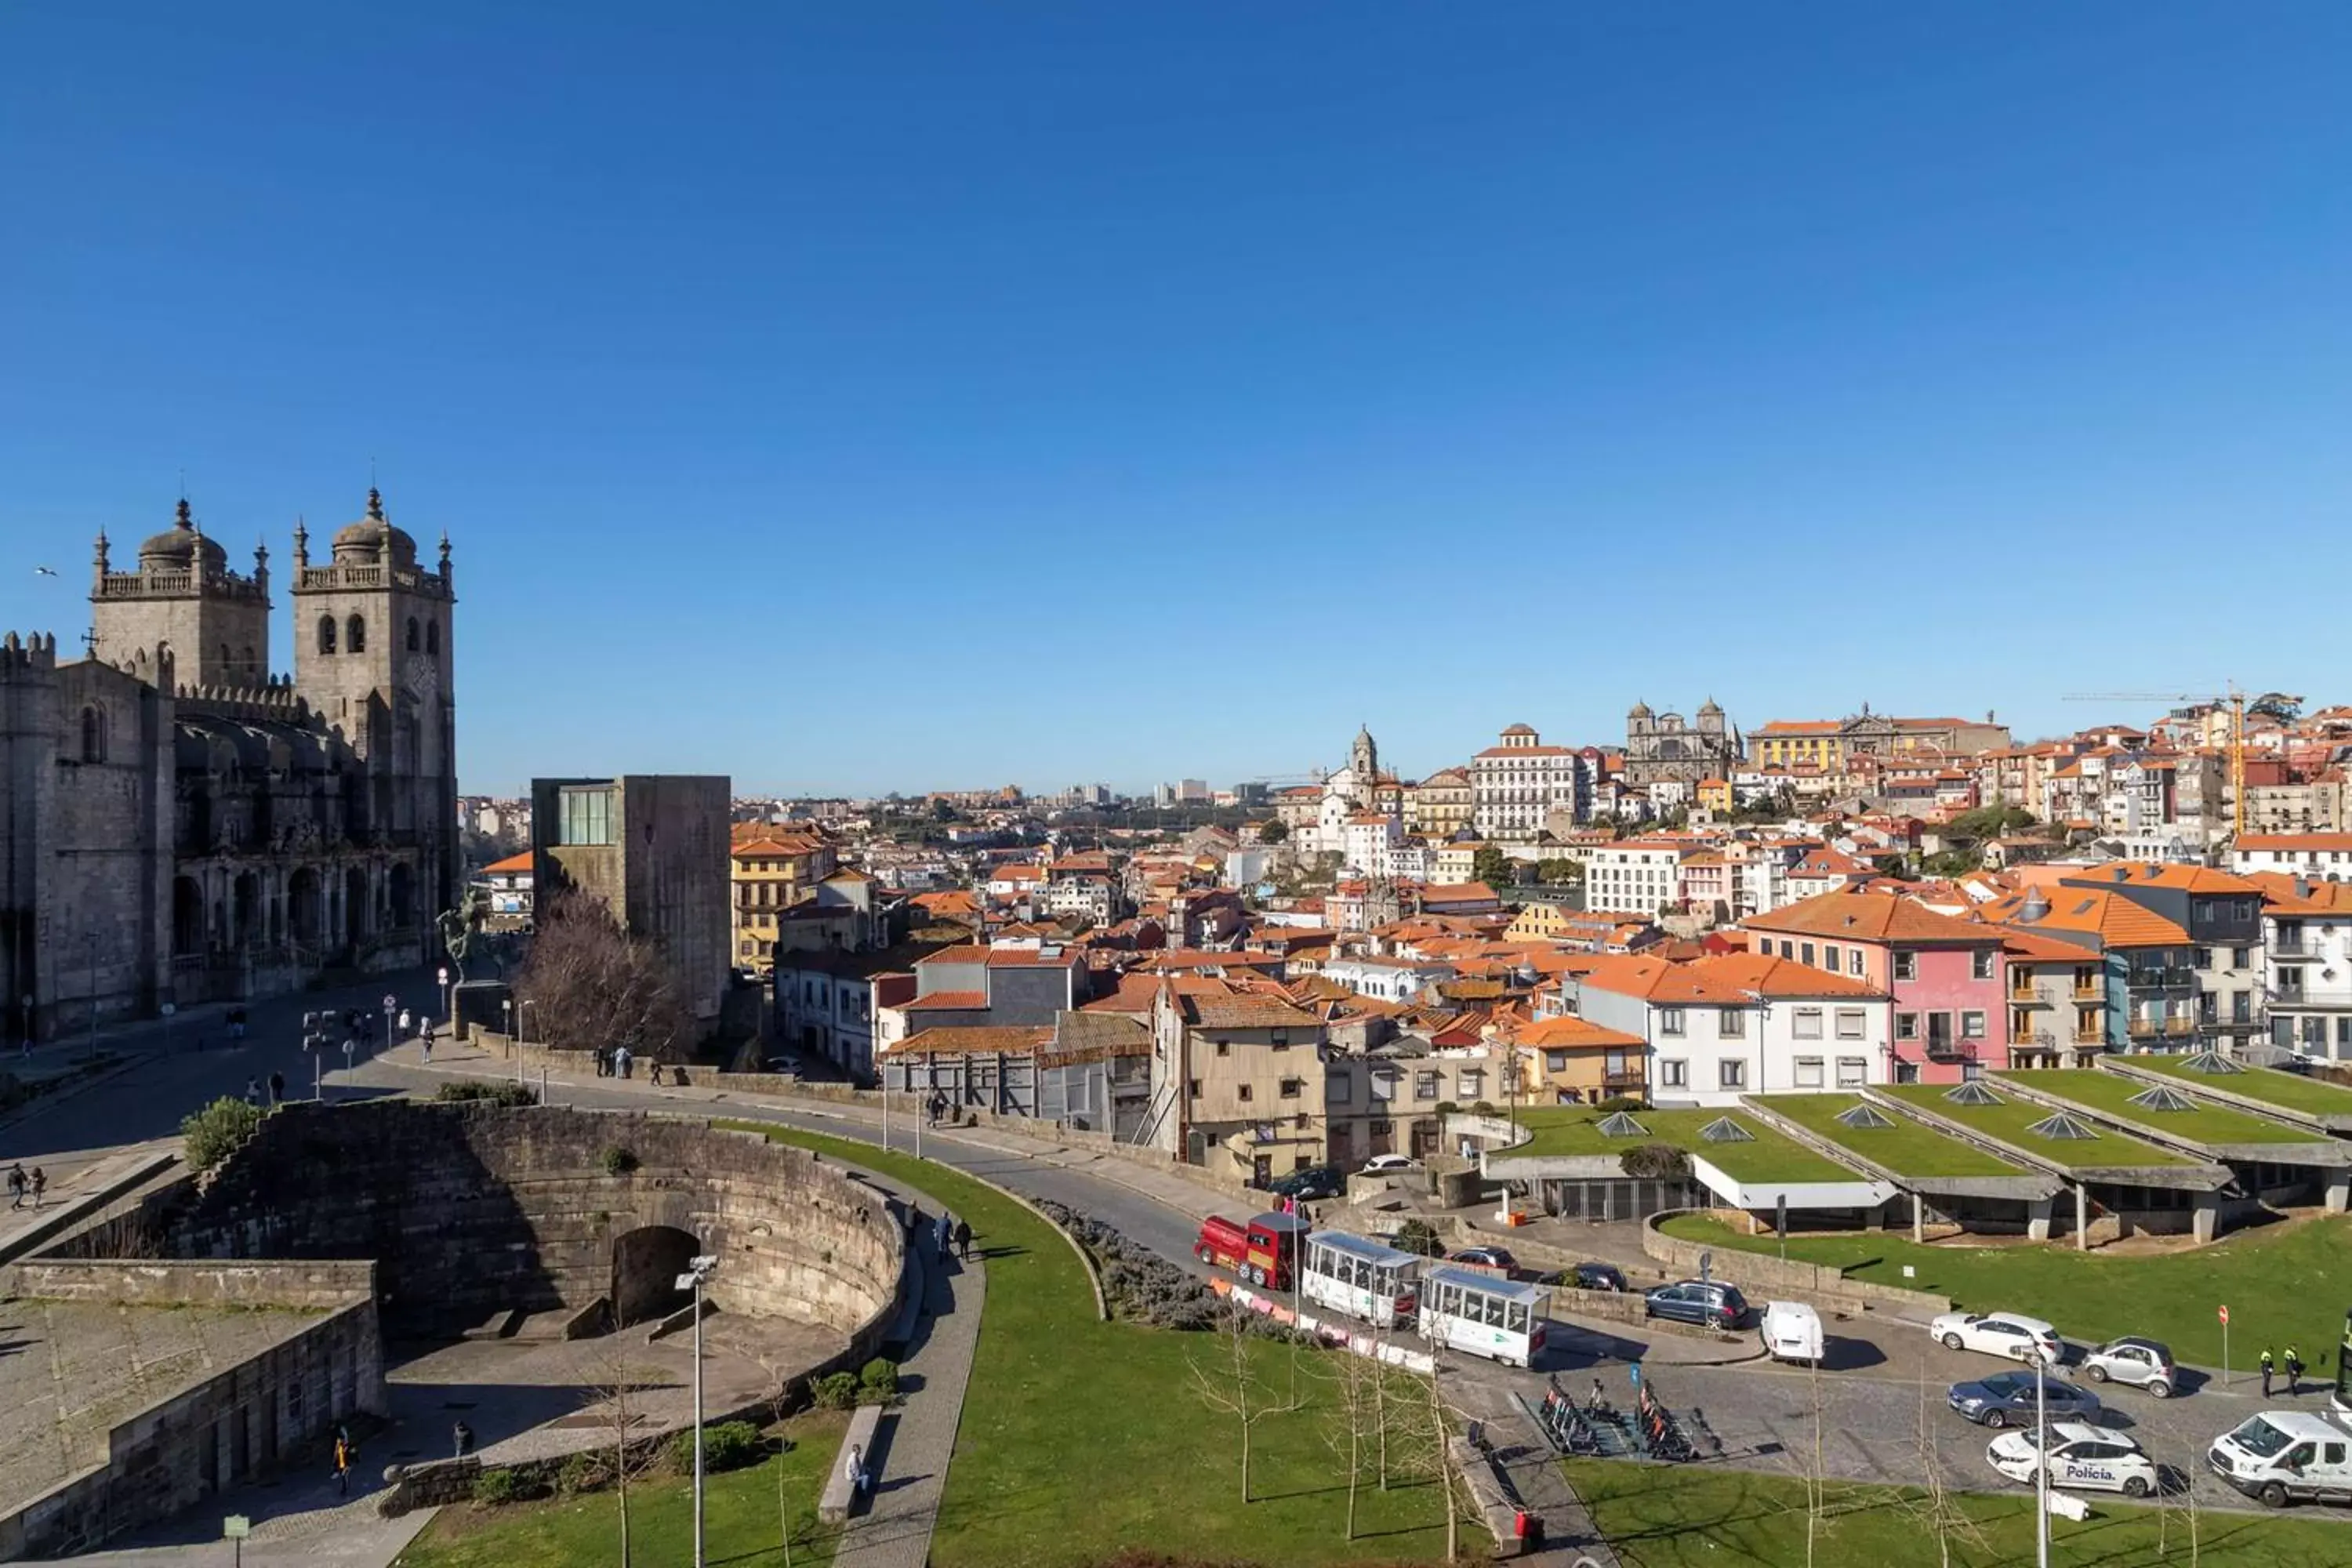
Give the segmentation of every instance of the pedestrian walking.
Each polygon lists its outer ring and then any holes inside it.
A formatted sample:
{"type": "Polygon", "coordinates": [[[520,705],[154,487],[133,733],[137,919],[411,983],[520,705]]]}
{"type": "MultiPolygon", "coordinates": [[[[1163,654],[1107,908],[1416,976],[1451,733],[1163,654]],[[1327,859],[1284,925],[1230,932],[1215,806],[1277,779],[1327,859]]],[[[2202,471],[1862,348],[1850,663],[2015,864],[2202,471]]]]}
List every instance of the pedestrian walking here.
{"type": "Polygon", "coordinates": [[[910,1241],[919,1235],[924,1220],[923,1213],[919,1204],[910,1200],[908,1206],[907,1216],[908,1234],[910,1241]]]}
{"type": "Polygon", "coordinates": [[[333,1446],[333,1466],[340,1494],[348,1495],[349,1479],[352,1455],[352,1446],[346,1436],[339,1433],[333,1446]]]}
{"type": "Polygon", "coordinates": [[[403,1008],[398,1016],[397,1027],[400,1034],[406,1035],[412,1027],[412,1015],[408,1009],[403,1008]]]}
{"type": "Polygon", "coordinates": [[[28,1184],[26,1173],[19,1162],[12,1165],[7,1173],[6,1181],[11,1198],[10,1207],[16,1210],[22,1207],[26,1197],[28,1184]]]}
{"type": "Polygon", "coordinates": [[[870,1478],[866,1470],[862,1446],[853,1443],[849,1447],[845,1458],[844,1473],[852,1485],[854,1496],[866,1491],[870,1484],[870,1478]]]}
{"type": "Polygon", "coordinates": [[[933,1237],[935,1252],[943,1259],[949,1256],[952,1235],[952,1221],[949,1213],[943,1210],[936,1220],[933,1237]]]}
{"type": "Polygon", "coordinates": [[[282,1072],[273,1070],[268,1080],[269,1102],[273,1107],[282,1104],[285,1099],[286,1080],[282,1072]]]}
{"type": "Polygon", "coordinates": [[[633,1055],[625,1045],[615,1048],[614,1060],[615,1069],[619,1077],[625,1080],[629,1079],[632,1075],[633,1055]]]}
{"type": "Polygon", "coordinates": [[[247,1012],[242,1006],[231,1009],[228,1017],[231,1037],[233,1041],[242,1041],[246,1037],[247,1012]]]}
{"type": "Polygon", "coordinates": [[[34,1208],[37,1210],[41,1206],[47,1184],[46,1173],[42,1167],[35,1166],[30,1173],[29,1183],[34,1208]]]}
{"type": "Polygon", "coordinates": [[[257,1078],[249,1077],[244,1094],[244,1101],[249,1106],[258,1108],[260,1104],[261,1089],[257,1078]]]}
{"type": "Polygon", "coordinates": [[[429,1065],[432,1059],[433,1032],[431,1024],[427,1022],[420,1028],[419,1038],[423,1062],[429,1065]]]}
{"type": "Polygon", "coordinates": [[[2262,1394],[2266,1400],[2273,1393],[2273,1352],[2266,1345],[2260,1353],[2258,1361],[2262,1383],[2262,1394]]]}
{"type": "Polygon", "coordinates": [[[473,1447],[474,1433],[468,1425],[461,1418],[455,1423],[453,1430],[454,1457],[459,1458],[465,1458],[473,1447]]]}
{"type": "Polygon", "coordinates": [[[2283,1360],[2288,1381],[2288,1394],[2290,1397],[2298,1396],[2300,1380],[2305,1369],[2305,1364],[2296,1347],[2290,1342],[2284,1352],[2283,1360]]]}
{"type": "Polygon", "coordinates": [[[960,1260],[968,1261],[972,1231],[967,1219],[960,1216],[955,1223],[954,1240],[960,1260]]]}

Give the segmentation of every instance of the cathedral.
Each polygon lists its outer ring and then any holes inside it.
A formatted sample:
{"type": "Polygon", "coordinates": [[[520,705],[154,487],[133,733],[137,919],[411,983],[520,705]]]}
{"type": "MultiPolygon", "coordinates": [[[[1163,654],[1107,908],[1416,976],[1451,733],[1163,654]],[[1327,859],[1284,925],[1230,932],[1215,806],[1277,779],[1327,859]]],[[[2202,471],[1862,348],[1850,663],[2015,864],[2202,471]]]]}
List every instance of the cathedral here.
{"type": "Polygon", "coordinates": [[[1641,785],[1669,779],[1698,783],[1710,778],[1727,780],[1740,764],[1742,742],[1736,727],[1727,732],[1726,713],[1711,698],[1697,710],[1696,726],[1677,713],[1654,714],[1645,702],[1637,701],[1628,715],[1622,774],[1628,783],[1641,785]]]}
{"type": "Polygon", "coordinates": [[[334,534],[327,560],[313,563],[303,526],[292,533],[293,674],[271,674],[269,551],[257,545],[249,574],[237,573],[182,500],[173,526],[144,540],[130,570],[116,570],[105,534],[96,540],[86,658],[60,663],[54,635],[5,636],[0,648],[0,981],[14,1037],[58,1038],[100,1019],[152,1016],[162,1005],[243,1000],[296,991],[315,981],[415,966],[439,955],[434,920],[455,902],[459,876],[453,679],[455,584],[446,533],[434,567],[420,566],[413,536],[392,523],[373,488],[364,516],[334,534]]]}

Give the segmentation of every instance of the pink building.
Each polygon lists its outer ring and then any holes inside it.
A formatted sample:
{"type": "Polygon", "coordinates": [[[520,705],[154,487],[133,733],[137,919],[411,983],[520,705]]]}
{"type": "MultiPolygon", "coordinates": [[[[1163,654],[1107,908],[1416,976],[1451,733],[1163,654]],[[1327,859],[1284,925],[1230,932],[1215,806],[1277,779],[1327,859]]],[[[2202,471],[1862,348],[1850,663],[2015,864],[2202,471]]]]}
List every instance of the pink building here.
{"type": "Polygon", "coordinates": [[[1864,980],[1890,994],[1890,1079],[1895,1082],[1950,1083],[1975,1077],[1987,1063],[2002,1064],[2008,1058],[2003,944],[2000,933],[1988,925],[1941,915],[1893,892],[1840,892],[1823,894],[1744,921],[1752,949],[1864,980]]]}

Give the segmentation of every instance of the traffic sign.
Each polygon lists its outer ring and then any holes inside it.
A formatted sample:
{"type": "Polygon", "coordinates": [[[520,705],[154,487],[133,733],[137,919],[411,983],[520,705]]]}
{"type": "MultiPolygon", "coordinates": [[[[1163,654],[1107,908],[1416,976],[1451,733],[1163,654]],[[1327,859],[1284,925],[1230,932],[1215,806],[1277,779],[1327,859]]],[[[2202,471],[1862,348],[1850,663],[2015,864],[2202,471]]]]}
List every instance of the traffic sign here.
{"type": "Polygon", "coordinates": [[[381,1000],[381,1007],[388,1013],[397,1006],[396,997],[393,994],[385,994],[381,1000]]]}
{"type": "Polygon", "coordinates": [[[168,1019],[175,1015],[177,1010],[176,1005],[171,1002],[165,1002],[159,1005],[159,1012],[162,1016],[168,1019]]]}
{"type": "Polygon", "coordinates": [[[2218,1318],[2221,1324],[2224,1326],[2229,1325],[2231,1319],[2229,1307],[2225,1304],[2220,1307],[2218,1310],[2218,1318]]]}
{"type": "Polygon", "coordinates": [[[224,1520],[224,1539],[242,1539],[250,1535],[250,1517],[242,1515],[231,1515],[224,1520]]]}

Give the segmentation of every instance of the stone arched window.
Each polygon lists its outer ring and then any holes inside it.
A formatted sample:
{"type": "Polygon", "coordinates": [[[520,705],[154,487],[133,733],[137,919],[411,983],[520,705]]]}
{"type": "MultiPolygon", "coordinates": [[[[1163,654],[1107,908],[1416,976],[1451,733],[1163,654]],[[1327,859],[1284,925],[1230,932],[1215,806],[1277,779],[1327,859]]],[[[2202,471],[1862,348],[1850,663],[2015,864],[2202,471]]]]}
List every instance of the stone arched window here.
{"type": "Polygon", "coordinates": [[[252,645],[246,645],[243,649],[243,666],[248,674],[257,676],[259,672],[259,666],[252,645]]]}
{"type": "Polygon", "coordinates": [[[102,709],[92,705],[84,707],[81,715],[81,760],[86,763],[101,763],[106,762],[109,738],[107,716],[102,709]]]}
{"type": "Polygon", "coordinates": [[[321,615],[318,626],[318,652],[326,655],[334,654],[337,650],[337,624],[333,615],[321,615]]]}
{"type": "Polygon", "coordinates": [[[232,659],[230,646],[225,642],[219,645],[219,661],[225,672],[231,667],[232,659]]]}
{"type": "Polygon", "coordinates": [[[362,616],[355,613],[349,616],[346,632],[346,646],[349,652],[357,654],[365,651],[365,624],[362,616]]]}
{"type": "Polygon", "coordinates": [[[413,652],[420,649],[420,626],[416,617],[412,616],[407,619],[405,640],[406,650],[413,652]]]}
{"type": "Polygon", "coordinates": [[[437,657],[442,649],[437,621],[427,621],[425,628],[425,651],[429,656],[437,657]]]}

